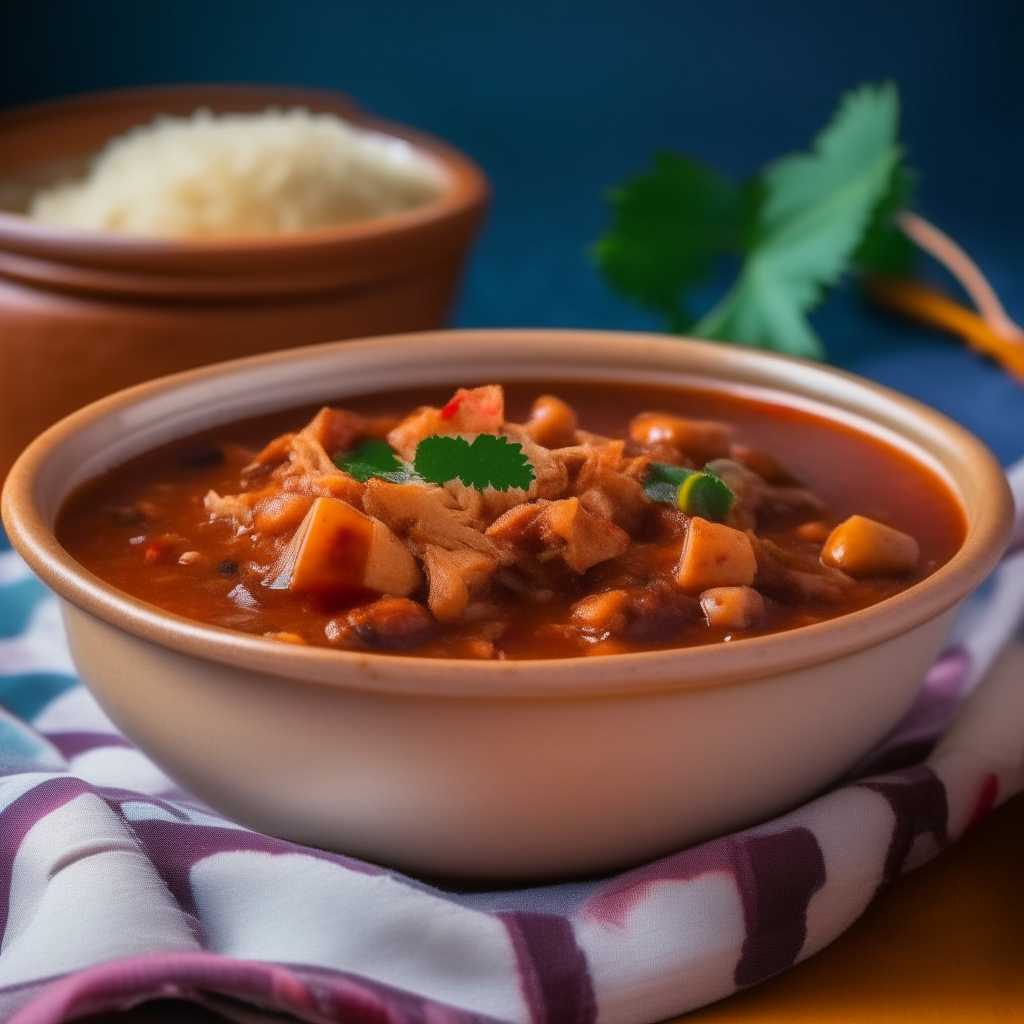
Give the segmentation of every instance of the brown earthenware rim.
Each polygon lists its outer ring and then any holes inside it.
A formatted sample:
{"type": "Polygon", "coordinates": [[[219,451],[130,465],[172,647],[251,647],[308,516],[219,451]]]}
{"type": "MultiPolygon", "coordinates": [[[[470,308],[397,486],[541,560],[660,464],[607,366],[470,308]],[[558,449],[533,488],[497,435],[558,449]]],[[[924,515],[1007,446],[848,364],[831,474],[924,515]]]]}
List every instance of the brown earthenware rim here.
{"type": "Polygon", "coordinates": [[[252,671],[356,689],[446,697],[486,699],[606,697],[625,692],[660,692],[742,682],[817,665],[881,643],[941,615],[969,594],[996,564],[1009,537],[1014,504],[1001,466],[981,441],[945,416],[909,398],[840,370],[738,346],[637,334],[589,331],[469,330],[403,335],[309,347],[215,365],[136,386],[89,405],[50,428],[27,448],[9,474],[2,496],[3,520],[13,545],[47,585],[76,606],[126,632],[172,649],[252,671]],[[342,396],[428,383],[471,384],[493,379],[578,379],[701,383],[733,391],[770,390],[775,400],[797,404],[861,426],[910,452],[944,478],[964,509],[968,532],[959,553],[925,581],[874,606],[828,621],[777,634],[700,647],[555,660],[485,662],[358,653],[290,645],[185,619],[126,595],[84,570],[57,543],[50,526],[70,489],[111,465],[98,460],[61,464],[84,432],[104,423],[125,437],[117,462],[159,443],[238,418],[342,396]],[[360,380],[392,367],[386,386],[360,386],[360,380]],[[183,393],[200,415],[176,410],[183,393]],[[341,393],[324,380],[342,381],[341,393]]]}
{"type": "Polygon", "coordinates": [[[63,157],[91,155],[113,134],[149,120],[157,113],[188,114],[200,106],[219,112],[259,111],[265,108],[303,106],[315,112],[334,112],[361,126],[403,139],[425,152],[440,168],[447,184],[439,198],[404,212],[294,233],[191,241],[156,239],[72,230],[37,222],[22,214],[0,209],[0,275],[40,287],[141,298],[266,297],[283,293],[315,293],[376,280],[378,264],[387,263],[393,277],[436,259],[438,249],[458,251],[457,240],[474,229],[489,198],[488,182],[477,164],[455,148],[427,134],[364,113],[349,97],[333,91],[262,85],[193,84],[94,93],[22,107],[0,113],[0,179],[8,179],[63,157]],[[77,146],[88,152],[68,153],[77,146]]]}

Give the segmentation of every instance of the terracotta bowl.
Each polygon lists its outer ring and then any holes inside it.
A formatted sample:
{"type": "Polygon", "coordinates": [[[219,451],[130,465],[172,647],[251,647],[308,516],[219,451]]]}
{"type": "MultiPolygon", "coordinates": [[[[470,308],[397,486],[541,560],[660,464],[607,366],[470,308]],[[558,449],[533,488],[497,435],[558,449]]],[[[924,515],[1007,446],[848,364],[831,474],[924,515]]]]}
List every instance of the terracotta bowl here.
{"type": "Polygon", "coordinates": [[[23,446],[50,423],[101,396],[149,378],[243,355],[355,336],[439,328],[446,322],[467,250],[482,219],[489,191],[484,174],[466,156],[434,138],[367,116],[342,94],[281,87],[204,85],[131,90],[86,96],[14,110],[0,115],[0,480],[23,446]],[[160,113],[187,115],[202,105],[220,113],[297,106],[340,114],[356,122],[411,141],[441,164],[449,184],[440,199],[408,212],[330,228],[252,239],[193,242],[150,240],[67,230],[35,222],[21,213],[35,188],[84,171],[85,160],[109,138],[160,113]]]}
{"type": "Polygon", "coordinates": [[[906,710],[961,601],[992,569],[1008,538],[1013,503],[1002,470],[987,448],[958,425],[912,400],[838,371],[745,348],[632,334],[514,330],[450,332],[312,347],[223,364],[138,386],[79,410],[34,441],[11,470],[3,495],[3,520],[14,546],[62,600],[73,655],[83,678],[120,728],[181,784],[214,807],[256,829],[420,872],[445,875],[520,878],[600,872],[651,858],[783,811],[825,786],[883,736],[906,710]],[[413,385],[457,385],[536,378],[696,384],[818,411],[895,444],[941,476],[962,505],[968,526],[962,549],[930,578],[894,598],[844,617],[779,634],[696,648],[560,660],[479,662],[379,655],[289,645],[180,618],[121,593],[84,570],[57,544],[51,529],[63,501],[80,483],[154,446],[224,422],[293,406],[413,385]]]}

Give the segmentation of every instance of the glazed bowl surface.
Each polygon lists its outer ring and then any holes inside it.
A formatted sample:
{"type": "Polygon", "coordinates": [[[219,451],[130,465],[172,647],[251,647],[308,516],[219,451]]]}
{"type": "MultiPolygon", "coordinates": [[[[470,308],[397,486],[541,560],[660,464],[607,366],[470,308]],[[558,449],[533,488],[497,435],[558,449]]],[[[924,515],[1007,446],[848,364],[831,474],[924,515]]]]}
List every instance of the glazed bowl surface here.
{"type": "Polygon", "coordinates": [[[489,189],[482,171],[466,156],[434,137],[371,117],[341,93],[279,86],[188,85],[84,95],[0,113],[0,479],[28,440],[59,418],[97,398],[143,380],[243,355],[345,338],[442,327],[447,321],[466,254],[484,215],[489,189]],[[287,234],[197,241],[152,239],[66,229],[36,222],[22,213],[34,189],[83,173],[87,157],[99,151],[106,140],[159,114],[188,115],[202,106],[218,113],[297,107],[332,113],[412,143],[439,168],[445,185],[439,198],[409,211],[330,227],[287,234]]]}
{"type": "Polygon", "coordinates": [[[441,332],[312,347],[245,359],[150,382],[101,400],[58,423],[31,444],[9,474],[3,495],[3,519],[14,546],[62,601],[71,649],[80,673],[117,725],[187,790],[246,825],[291,839],[431,875],[518,879],[602,872],[642,861],[779,813],[812,795],[848,768],[899,720],[941,645],[958,604],[991,571],[1008,538],[1013,504],[1000,466],[981,442],[945,417],[903,396],[836,370],[736,346],[608,332],[511,330],[441,332]],[[60,547],[52,531],[61,504],[79,484],[162,443],[241,418],[324,401],[427,384],[454,386],[533,379],[693,385],[816,412],[896,446],[939,476],[963,508],[967,535],[958,553],[923,582],[873,607],[788,632],[693,648],[556,660],[486,662],[369,654],[285,644],[180,618],[120,592],[84,570],[60,547]]]}

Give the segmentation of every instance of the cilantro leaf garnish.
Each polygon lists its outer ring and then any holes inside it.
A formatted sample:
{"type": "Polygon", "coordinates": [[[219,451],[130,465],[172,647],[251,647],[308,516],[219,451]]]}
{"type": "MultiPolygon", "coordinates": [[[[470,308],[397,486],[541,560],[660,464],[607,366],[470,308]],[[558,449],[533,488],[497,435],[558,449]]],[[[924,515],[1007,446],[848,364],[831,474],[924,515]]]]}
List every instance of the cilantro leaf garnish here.
{"type": "Polygon", "coordinates": [[[809,152],[791,154],[770,164],[758,177],[740,186],[685,158],[659,153],[653,170],[610,193],[614,223],[594,248],[593,257],[613,288],[662,315],[669,330],[821,358],[823,349],[806,315],[845,271],[907,272],[914,250],[893,219],[909,197],[913,179],[901,165],[902,149],[898,142],[899,98],[894,84],[865,84],[844,95],[830,121],[813,141],[809,152]],[[723,298],[695,324],[690,322],[686,294],[705,282],[722,255],[732,253],[743,258],[739,277],[723,298]]]}
{"type": "Polygon", "coordinates": [[[336,466],[363,484],[372,477],[379,477],[393,483],[407,482],[413,476],[410,467],[400,460],[392,448],[385,441],[374,439],[367,439],[362,441],[350,452],[337,456],[334,461],[336,466]]]}
{"type": "Polygon", "coordinates": [[[433,435],[421,441],[417,447],[414,460],[415,471],[424,481],[442,484],[458,478],[466,485],[482,491],[488,486],[503,491],[513,488],[528,489],[535,477],[532,466],[522,451],[522,446],[503,437],[481,433],[470,443],[461,437],[433,435]]]}

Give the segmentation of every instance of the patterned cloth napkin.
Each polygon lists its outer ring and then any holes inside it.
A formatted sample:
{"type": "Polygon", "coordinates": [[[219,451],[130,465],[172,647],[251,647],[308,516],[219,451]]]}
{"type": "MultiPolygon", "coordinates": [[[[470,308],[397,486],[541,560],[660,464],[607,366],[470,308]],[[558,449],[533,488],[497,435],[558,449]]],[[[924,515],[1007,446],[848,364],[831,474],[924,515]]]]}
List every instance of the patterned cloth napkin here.
{"type": "Polygon", "coordinates": [[[759,982],[822,949],[858,917],[881,887],[935,855],[1024,784],[1024,679],[982,678],[1024,616],[1024,465],[1010,471],[1019,511],[1016,535],[1000,568],[964,608],[949,645],[927,676],[911,710],[891,735],[831,792],[774,821],[700,845],[616,876],[512,891],[452,893],[364,862],[259,835],[220,817],[184,793],[120,735],[76,678],[65,645],[57,603],[11,550],[0,552],[0,959],[0,1021],[46,1024],[170,995],[205,1003],[240,1021],[252,1021],[254,1006],[313,1022],[346,1020],[447,1024],[494,1019],[532,1024],[645,1024],[684,1012],[759,982]]]}

